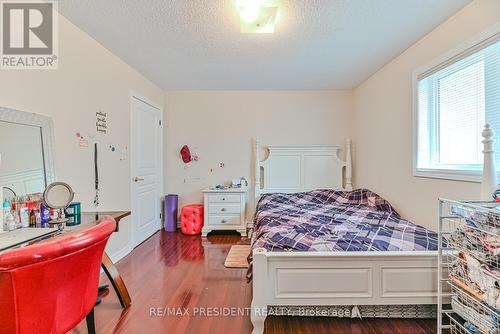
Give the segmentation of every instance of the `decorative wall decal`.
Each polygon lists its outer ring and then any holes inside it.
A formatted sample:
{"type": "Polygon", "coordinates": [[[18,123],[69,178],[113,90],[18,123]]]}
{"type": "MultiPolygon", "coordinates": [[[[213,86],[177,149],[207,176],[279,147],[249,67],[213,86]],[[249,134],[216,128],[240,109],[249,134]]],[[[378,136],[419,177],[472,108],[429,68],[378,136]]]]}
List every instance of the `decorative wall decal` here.
{"type": "Polygon", "coordinates": [[[82,137],[79,140],[79,146],[82,147],[88,147],[89,145],[89,144],[88,140],[87,140],[82,137]]]}
{"type": "Polygon", "coordinates": [[[102,111],[103,110],[98,110],[100,111],[96,112],[96,129],[98,133],[105,134],[107,133],[107,113],[102,111]]]}
{"type": "Polygon", "coordinates": [[[85,138],[82,136],[80,132],[76,132],[76,137],[78,140],[79,147],[88,147],[89,143],[89,141],[85,138]]]}
{"type": "MultiPolygon", "coordinates": [[[[199,157],[197,153],[195,152],[197,151],[191,153],[192,157],[192,161],[198,161],[199,159],[199,157]]],[[[195,150],[198,148],[196,147],[193,149],[195,150]]]]}
{"type": "Polygon", "coordinates": [[[192,161],[192,158],[189,147],[186,145],[184,145],[181,149],[180,154],[182,159],[184,163],[188,163],[192,161]]]}
{"type": "Polygon", "coordinates": [[[192,149],[189,148],[188,145],[185,145],[181,148],[180,153],[181,157],[184,163],[187,164],[194,161],[198,161],[199,159],[199,157],[197,153],[192,151],[194,148],[195,152],[197,150],[197,146],[192,149]]]}

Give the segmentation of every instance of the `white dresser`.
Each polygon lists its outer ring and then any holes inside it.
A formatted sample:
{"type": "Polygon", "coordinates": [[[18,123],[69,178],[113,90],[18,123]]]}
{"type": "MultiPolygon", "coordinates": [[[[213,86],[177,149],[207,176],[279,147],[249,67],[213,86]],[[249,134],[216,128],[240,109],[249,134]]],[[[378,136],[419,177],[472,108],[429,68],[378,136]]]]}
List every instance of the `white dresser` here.
{"type": "Polygon", "coordinates": [[[204,226],[202,230],[202,236],[206,236],[210,232],[216,230],[237,230],[242,236],[246,236],[247,228],[245,218],[246,200],[247,188],[228,188],[230,189],[220,190],[206,189],[203,191],[204,195],[204,226]]]}

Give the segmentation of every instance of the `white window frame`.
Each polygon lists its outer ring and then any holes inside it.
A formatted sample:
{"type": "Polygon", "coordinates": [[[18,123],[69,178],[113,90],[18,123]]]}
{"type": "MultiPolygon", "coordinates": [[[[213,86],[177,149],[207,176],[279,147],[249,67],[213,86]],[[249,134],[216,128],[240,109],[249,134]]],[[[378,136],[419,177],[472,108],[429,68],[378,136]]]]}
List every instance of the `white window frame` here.
{"type": "MultiPolygon", "coordinates": [[[[412,74],[412,108],[413,112],[412,123],[412,171],[414,177],[434,178],[470,182],[481,182],[482,178],[482,171],[471,171],[447,169],[421,168],[417,168],[418,140],[418,93],[419,79],[427,73],[433,72],[450,65],[482,48],[493,40],[500,38],[500,23],[497,23],[487,30],[482,32],[466,42],[435,59],[429,63],[416,69],[412,74]]],[[[498,174],[500,178],[500,171],[498,174]]]]}

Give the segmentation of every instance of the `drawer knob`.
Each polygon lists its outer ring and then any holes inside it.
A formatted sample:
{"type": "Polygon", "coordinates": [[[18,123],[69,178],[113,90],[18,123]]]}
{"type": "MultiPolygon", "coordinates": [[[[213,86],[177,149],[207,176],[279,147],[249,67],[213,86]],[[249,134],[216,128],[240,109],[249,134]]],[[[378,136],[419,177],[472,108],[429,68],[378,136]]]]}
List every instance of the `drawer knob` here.
{"type": "Polygon", "coordinates": [[[225,201],[225,198],[222,198],[222,201],[225,201]]]}
{"type": "Polygon", "coordinates": [[[226,223],[227,222],[224,218],[222,221],[221,219],[221,223],[226,223]]]}
{"type": "Polygon", "coordinates": [[[225,208],[221,208],[221,211],[224,212],[227,210],[225,208]]]}

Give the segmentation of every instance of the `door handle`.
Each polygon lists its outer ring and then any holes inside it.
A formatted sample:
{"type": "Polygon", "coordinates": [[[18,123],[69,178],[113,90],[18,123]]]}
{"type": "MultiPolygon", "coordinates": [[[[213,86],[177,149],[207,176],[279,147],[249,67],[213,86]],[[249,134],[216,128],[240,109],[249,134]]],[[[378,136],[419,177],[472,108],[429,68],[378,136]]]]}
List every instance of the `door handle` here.
{"type": "Polygon", "coordinates": [[[144,178],[136,176],[137,177],[134,177],[133,181],[135,182],[144,181],[144,178]]]}

